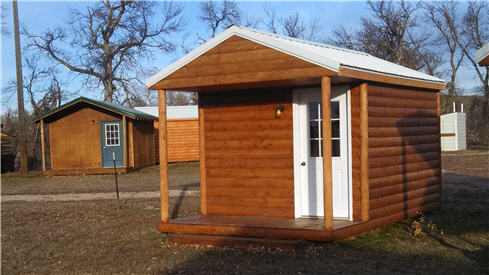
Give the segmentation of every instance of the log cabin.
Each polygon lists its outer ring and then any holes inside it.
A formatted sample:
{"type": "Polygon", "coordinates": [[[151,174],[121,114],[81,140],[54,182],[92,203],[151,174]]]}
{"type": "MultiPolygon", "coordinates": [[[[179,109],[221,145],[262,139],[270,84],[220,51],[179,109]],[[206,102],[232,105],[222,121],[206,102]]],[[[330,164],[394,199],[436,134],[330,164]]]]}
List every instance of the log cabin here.
{"type": "Polygon", "coordinates": [[[475,54],[477,62],[478,62],[479,66],[489,66],[489,43],[487,43],[481,48],[477,50],[475,54]]]}
{"type": "Polygon", "coordinates": [[[118,104],[99,101],[84,97],[80,97],[71,101],[34,118],[33,121],[40,124],[41,134],[42,167],[43,175],[70,175],[114,173],[114,160],[118,174],[149,166],[154,165],[154,133],[153,122],[157,117],[118,104]],[[45,138],[45,128],[48,128],[49,144],[49,170],[46,165],[45,138]]]}
{"type": "Polygon", "coordinates": [[[365,53],[297,39],[237,26],[232,26],[148,79],[146,84],[149,89],[158,91],[160,121],[166,121],[166,90],[198,92],[200,160],[200,215],[187,217],[171,217],[169,211],[167,157],[167,125],[160,123],[160,165],[161,221],[158,226],[160,231],[169,233],[176,240],[181,236],[225,236],[301,240],[330,241],[344,238],[405,219],[440,206],[441,193],[440,122],[440,91],[446,87],[443,80],[375,57],[365,53]]]}
{"type": "MultiPolygon", "coordinates": [[[[194,105],[190,105],[186,106],[167,106],[167,140],[168,162],[182,162],[199,161],[199,138],[198,115],[198,107],[194,105]]],[[[159,164],[159,120],[154,120],[155,146],[155,162],[159,164]]],[[[158,107],[135,107],[135,109],[152,115],[158,117],[158,107]]]]}

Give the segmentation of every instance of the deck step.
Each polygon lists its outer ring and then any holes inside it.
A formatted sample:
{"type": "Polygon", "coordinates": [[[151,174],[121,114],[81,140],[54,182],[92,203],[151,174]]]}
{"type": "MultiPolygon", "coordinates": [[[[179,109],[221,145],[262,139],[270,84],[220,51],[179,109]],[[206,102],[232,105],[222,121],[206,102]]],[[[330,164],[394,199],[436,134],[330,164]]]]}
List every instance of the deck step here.
{"type": "Polygon", "coordinates": [[[296,248],[301,245],[304,245],[305,241],[299,240],[289,240],[277,239],[261,238],[249,237],[227,236],[208,235],[186,234],[168,234],[168,241],[174,243],[190,245],[190,244],[199,245],[208,245],[222,247],[268,247],[292,250],[296,248]]]}

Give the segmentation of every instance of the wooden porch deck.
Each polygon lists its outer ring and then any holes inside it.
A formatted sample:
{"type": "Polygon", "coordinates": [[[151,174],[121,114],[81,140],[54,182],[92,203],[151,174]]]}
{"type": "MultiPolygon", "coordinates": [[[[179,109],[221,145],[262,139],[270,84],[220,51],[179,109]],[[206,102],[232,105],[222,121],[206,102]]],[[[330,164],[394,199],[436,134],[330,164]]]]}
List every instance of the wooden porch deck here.
{"type": "Polygon", "coordinates": [[[161,222],[158,227],[161,232],[189,234],[252,237],[257,237],[275,239],[292,239],[322,241],[330,241],[350,235],[350,230],[363,222],[355,222],[344,220],[333,220],[333,230],[324,230],[324,220],[315,218],[300,218],[296,219],[292,218],[263,217],[253,216],[212,215],[200,215],[181,218],[173,219],[167,223],[161,222]]]}

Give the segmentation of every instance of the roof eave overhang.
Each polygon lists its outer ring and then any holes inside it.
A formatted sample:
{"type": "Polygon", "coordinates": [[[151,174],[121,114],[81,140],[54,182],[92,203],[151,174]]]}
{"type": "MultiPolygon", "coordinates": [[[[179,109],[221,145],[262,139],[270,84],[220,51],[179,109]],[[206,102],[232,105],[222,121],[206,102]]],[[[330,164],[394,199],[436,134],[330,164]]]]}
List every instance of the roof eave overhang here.
{"type": "Polygon", "coordinates": [[[488,66],[489,64],[489,43],[487,43],[480,49],[476,51],[475,55],[476,59],[480,66],[488,66]]]}
{"type": "Polygon", "coordinates": [[[283,43],[278,43],[273,39],[257,35],[251,31],[238,27],[232,26],[212,39],[203,44],[191,52],[154,75],[146,81],[147,88],[151,90],[155,90],[159,88],[155,86],[157,83],[199,57],[232,36],[236,35],[243,38],[279,51],[298,58],[337,73],[339,70],[340,64],[336,61],[318,55],[303,49],[283,43]]]}
{"type": "Polygon", "coordinates": [[[45,119],[53,115],[54,115],[63,110],[65,110],[79,104],[86,103],[93,106],[110,111],[110,112],[118,114],[136,120],[156,120],[159,118],[153,117],[142,117],[136,116],[122,112],[117,111],[96,103],[86,99],[82,97],[80,97],[80,98],[52,112],[49,112],[43,115],[38,116],[32,119],[33,123],[38,123],[41,119],[45,119]]]}

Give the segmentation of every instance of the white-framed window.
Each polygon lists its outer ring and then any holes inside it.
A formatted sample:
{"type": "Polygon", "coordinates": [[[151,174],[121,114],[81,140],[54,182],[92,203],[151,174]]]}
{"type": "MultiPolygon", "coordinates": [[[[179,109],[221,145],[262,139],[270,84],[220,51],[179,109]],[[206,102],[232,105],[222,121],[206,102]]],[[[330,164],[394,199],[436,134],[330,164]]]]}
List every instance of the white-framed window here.
{"type": "MultiPolygon", "coordinates": [[[[309,121],[310,155],[312,157],[322,157],[322,131],[321,127],[322,119],[321,103],[317,102],[310,102],[309,105],[309,121]]],[[[331,101],[331,124],[332,136],[331,140],[332,144],[332,157],[341,157],[340,146],[340,109],[339,111],[340,106],[338,101],[331,101]]]]}
{"type": "Polygon", "coordinates": [[[120,144],[119,131],[119,124],[115,123],[110,123],[106,124],[105,125],[105,145],[108,146],[119,146],[120,144]]]}

